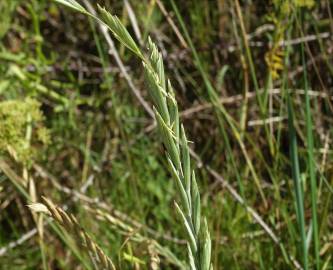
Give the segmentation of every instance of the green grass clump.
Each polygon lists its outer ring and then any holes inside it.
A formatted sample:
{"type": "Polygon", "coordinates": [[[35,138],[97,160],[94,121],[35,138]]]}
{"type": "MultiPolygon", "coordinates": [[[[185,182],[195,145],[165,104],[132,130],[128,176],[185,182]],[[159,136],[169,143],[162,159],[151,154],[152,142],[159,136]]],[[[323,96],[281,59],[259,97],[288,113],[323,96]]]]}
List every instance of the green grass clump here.
{"type": "Polygon", "coordinates": [[[36,100],[27,97],[25,100],[9,100],[0,102],[0,119],[1,123],[0,130],[0,150],[2,153],[9,152],[15,156],[20,162],[27,163],[36,158],[37,151],[34,147],[34,144],[39,143],[44,145],[48,144],[50,139],[49,132],[43,125],[44,118],[40,108],[40,103],[36,100]],[[33,141],[29,140],[33,137],[33,141]]]}

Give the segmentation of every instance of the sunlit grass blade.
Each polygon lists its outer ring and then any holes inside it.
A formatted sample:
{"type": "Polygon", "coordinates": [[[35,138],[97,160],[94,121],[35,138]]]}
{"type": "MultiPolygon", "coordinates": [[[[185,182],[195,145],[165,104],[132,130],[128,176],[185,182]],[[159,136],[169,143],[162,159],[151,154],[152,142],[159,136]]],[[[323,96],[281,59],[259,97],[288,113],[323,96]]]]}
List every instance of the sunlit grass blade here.
{"type": "Polygon", "coordinates": [[[76,1],[74,0],[54,0],[57,2],[61,4],[71,8],[75,10],[80,12],[85,13],[87,12],[85,8],[76,1]]]}
{"type": "Polygon", "coordinates": [[[143,59],[142,53],[133,39],[125,27],[121,22],[118,17],[110,14],[110,13],[100,6],[98,6],[99,11],[101,14],[102,21],[105,23],[112,32],[115,37],[116,38],[125,46],[129,49],[135,54],[142,59],[143,59]]]}

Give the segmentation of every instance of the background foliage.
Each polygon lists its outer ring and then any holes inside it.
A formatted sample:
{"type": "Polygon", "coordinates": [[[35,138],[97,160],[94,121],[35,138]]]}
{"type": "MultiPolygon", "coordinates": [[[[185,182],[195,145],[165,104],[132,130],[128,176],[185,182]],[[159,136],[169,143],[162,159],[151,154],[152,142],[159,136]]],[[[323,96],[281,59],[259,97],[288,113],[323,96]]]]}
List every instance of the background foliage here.
{"type": "MultiPolygon", "coordinates": [[[[332,128],[332,3],[327,0],[316,1],[306,0],[242,1],[235,0],[169,1],[152,0],[138,1],[106,1],[91,1],[95,9],[97,2],[120,19],[145,52],[149,35],[161,50],[166,72],[172,83],[190,145],[195,154],[192,161],[198,166],[197,178],[202,200],[203,211],[207,218],[212,240],[212,260],[214,269],[332,269],[332,155],[331,144],[332,128]]],[[[161,141],[149,112],[133,93],[133,88],[150,104],[140,61],[126,48],[114,40],[113,49],[96,22],[50,0],[2,0],[0,4],[0,182],[0,269],[84,269],[90,266],[66,232],[50,224],[47,218],[31,213],[26,205],[40,200],[41,195],[45,195],[74,215],[115,264],[118,269],[159,269],[183,269],[186,259],[185,234],[174,206],[177,196],[175,183],[171,180],[161,141]],[[124,67],[115,57],[115,51],[124,67]]]]}

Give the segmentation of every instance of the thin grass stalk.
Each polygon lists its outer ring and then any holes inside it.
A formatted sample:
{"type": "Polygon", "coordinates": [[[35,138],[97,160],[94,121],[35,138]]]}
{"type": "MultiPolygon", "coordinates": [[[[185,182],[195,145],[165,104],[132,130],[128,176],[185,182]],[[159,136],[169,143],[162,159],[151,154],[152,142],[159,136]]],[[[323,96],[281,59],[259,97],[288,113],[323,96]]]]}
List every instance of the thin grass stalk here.
{"type": "MultiPolygon", "coordinates": [[[[248,62],[251,76],[254,86],[256,93],[257,101],[259,106],[260,112],[262,118],[265,119],[267,114],[267,97],[268,89],[267,84],[264,89],[263,98],[260,94],[259,84],[257,79],[255,67],[250,47],[248,43],[248,41],[245,27],[241,9],[240,5],[238,0],[235,0],[234,2],[237,15],[239,19],[242,36],[242,39],[244,44],[247,61],[248,62]]],[[[264,127],[265,132],[269,145],[270,150],[272,157],[275,154],[274,141],[273,135],[268,128],[267,122],[266,124],[265,122],[264,127]]]]}
{"type": "MultiPolygon", "coordinates": [[[[313,230],[312,234],[314,243],[314,253],[315,257],[316,269],[320,269],[320,245],[318,229],[317,208],[317,188],[316,173],[314,151],[313,127],[312,120],[312,116],[309,93],[309,87],[307,77],[307,72],[306,61],[303,42],[301,44],[301,53],[303,69],[303,79],[305,94],[305,104],[306,124],[307,156],[308,160],[310,181],[311,191],[311,202],[312,222],[313,230]]],[[[303,14],[301,14],[301,26],[303,19],[303,14]]]]}
{"type": "MultiPolygon", "coordinates": [[[[288,105],[289,96],[288,79],[287,81],[288,75],[288,69],[284,69],[282,77],[281,94],[282,105],[285,101],[288,105]]],[[[276,142],[277,146],[276,149],[279,149],[280,147],[282,136],[283,126],[282,122],[281,124],[280,122],[277,131],[276,142]]],[[[289,58],[291,51],[291,47],[289,44],[286,48],[284,59],[284,64],[287,68],[290,64],[290,60],[289,58]]],[[[284,208],[282,214],[284,218],[285,216],[286,223],[288,228],[289,228],[290,235],[293,239],[293,235],[291,232],[291,223],[289,215],[284,213],[284,208]]],[[[286,33],[287,40],[291,39],[292,27],[293,24],[291,22],[288,26],[286,33]]],[[[279,160],[279,156],[278,154],[275,158],[274,164],[275,168],[274,170],[277,170],[280,163],[279,164],[278,158],[279,160]]],[[[283,248],[282,251],[283,254],[286,254],[291,261],[295,261],[294,260],[290,258],[290,254],[287,252],[285,248],[283,248]]],[[[279,115],[283,115],[285,110],[284,106],[280,106],[279,115]]],[[[277,198],[279,198],[279,202],[281,200],[280,195],[279,189],[277,189],[276,194],[277,194],[277,198]]],[[[291,20],[292,21],[294,20],[294,16],[291,20]]]]}
{"type": "MultiPolygon", "coordinates": [[[[209,99],[212,104],[218,119],[219,123],[225,122],[220,119],[224,119],[225,121],[230,127],[241,149],[247,164],[249,168],[260,195],[262,199],[266,208],[268,205],[267,200],[258,176],[256,172],[252,162],[248,154],[244,143],[242,139],[241,132],[238,131],[237,125],[234,120],[227,111],[224,106],[220,103],[219,98],[214,88],[209,80],[207,75],[203,67],[199,56],[196,50],[188,32],[184,22],[175,3],[171,0],[171,3],[185,35],[185,37],[192,51],[195,62],[204,81],[207,91],[209,99]]],[[[222,133],[223,137],[229,140],[228,137],[223,134],[225,131],[222,130],[224,125],[220,125],[220,129],[222,133]]],[[[226,140],[227,150],[229,142],[226,140]]],[[[228,153],[231,155],[233,153],[228,153]]]]}

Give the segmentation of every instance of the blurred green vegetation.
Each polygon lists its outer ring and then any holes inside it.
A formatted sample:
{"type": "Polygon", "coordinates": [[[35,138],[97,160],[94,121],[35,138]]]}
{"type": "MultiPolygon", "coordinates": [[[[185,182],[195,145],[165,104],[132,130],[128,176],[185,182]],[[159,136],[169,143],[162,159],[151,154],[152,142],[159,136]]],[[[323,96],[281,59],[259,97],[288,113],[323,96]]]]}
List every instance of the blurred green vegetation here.
{"type": "MultiPolygon", "coordinates": [[[[123,0],[90,1],[96,8],[96,2],[118,16],[143,48],[150,35],[163,53],[166,71],[174,86],[182,117],[192,148],[199,157],[197,174],[204,208],[211,232],[214,269],[295,269],[298,264],[304,266],[304,246],[309,269],[332,269],[333,216],[332,211],[332,151],[331,147],[332,125],[332,36],[333,26],[331,1],[294,1],[290,0],[258,1],[205,0],[199,1],[123,0]],[[234,196],[210,171],[212,167],[238,192],[248,208],[236,201],[234,196]],[[276,243],[248,210],[253,208],[279,239],[276,243]],[[314,245],[313,204],[314,192],[316,196],[319,247],[314,245]],[[316,192],[311,184],[311,167],[315,172],[316,192]],[[305,239],[302,239],[302,218],[299,211],[303,207],[305,239]],[[301,196],[301,205],[296,204],[298,191],[301,196]],[[299,170],[295,171],[295,163],[299,163],[299,170]]],[[[180,269],[186,259],[186,247],[181,223],[174,208],[175,186],[168,172],[168,166],[152,119],[134,95],[103,34],[95,22],[51,1],[41,0],[1,0],[0,8],[0,269],[85,269],[67,242],[52,231],[46,222],[43,233],[36,233],[24,239],[37,225],[26,205],[31,202],[13,182],[18,182],[34,201],[44,194],[62,206],[66,206],[116,263],[119,269],[149,269],[153,248],[160,260],[160,269],[180,269]],[[104,218],[97,210],[107,212],[113,219],[104,218]]],[[[124,47],[115,41],[116,49],[132,82],[144,99],[148,100],[140,62],[124,47]]]]}

